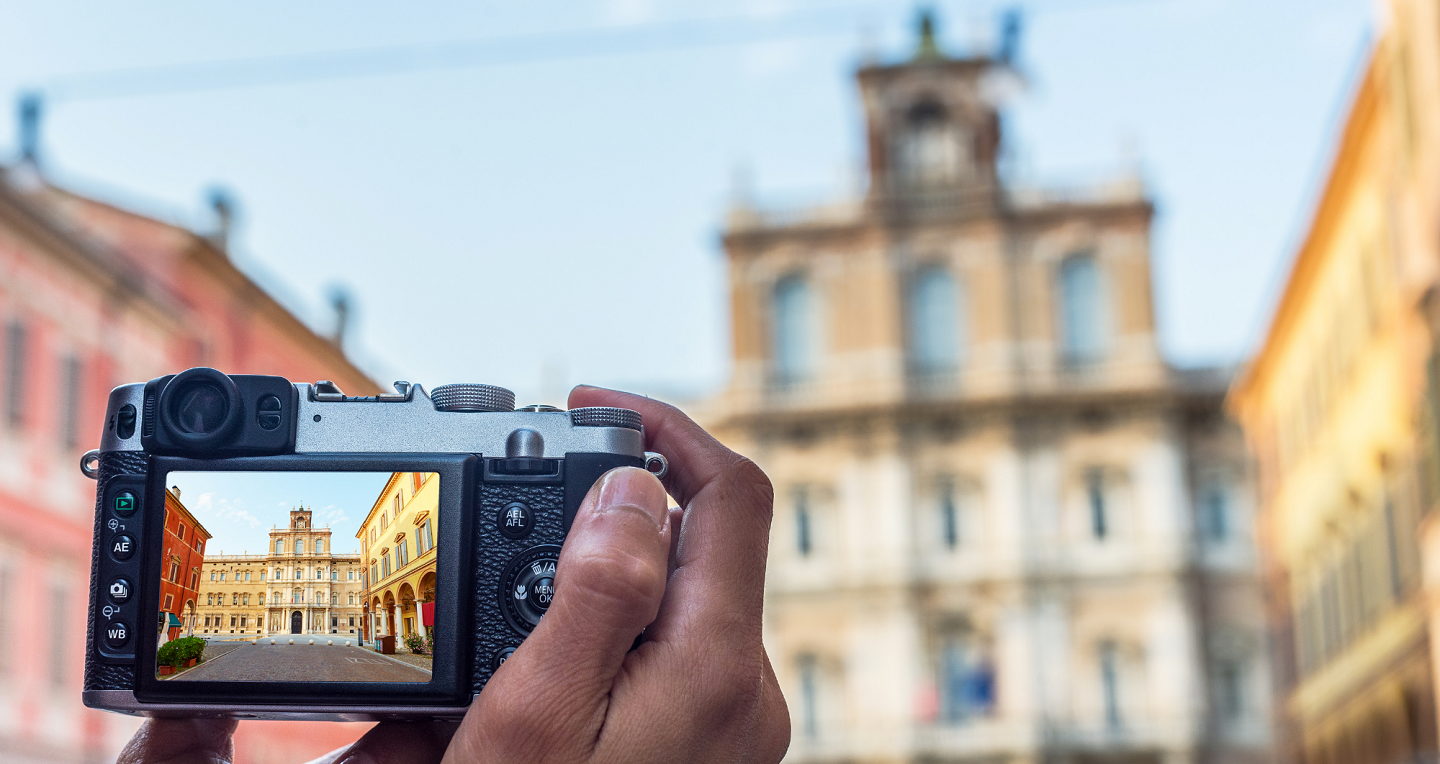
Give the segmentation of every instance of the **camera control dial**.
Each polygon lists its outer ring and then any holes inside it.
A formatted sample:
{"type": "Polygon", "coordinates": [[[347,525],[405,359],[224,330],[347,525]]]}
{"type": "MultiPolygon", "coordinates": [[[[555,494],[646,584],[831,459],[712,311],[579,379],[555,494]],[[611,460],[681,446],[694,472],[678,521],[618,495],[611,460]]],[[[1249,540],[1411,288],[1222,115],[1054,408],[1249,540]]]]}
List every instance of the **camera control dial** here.
{"type": "Polygon", "coordinates": [[[515,396],[513,392],[502,387],[480,384],[463,383],[438,386],[431,391],[431,398],[436,410],[447,412],[512,412],[515,406],[515,396]]]}

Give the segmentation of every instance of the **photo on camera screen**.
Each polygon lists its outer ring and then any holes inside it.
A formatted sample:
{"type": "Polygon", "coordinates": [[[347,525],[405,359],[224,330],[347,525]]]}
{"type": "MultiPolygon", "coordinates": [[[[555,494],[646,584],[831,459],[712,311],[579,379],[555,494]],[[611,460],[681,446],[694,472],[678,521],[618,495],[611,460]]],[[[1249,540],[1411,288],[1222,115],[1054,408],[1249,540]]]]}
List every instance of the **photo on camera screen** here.
{"type": "Polygon", "coordinates": [[[165,681],[429,682],[435,643],[445,637],[434,633],[439,488],[440,474],[429,472],[214,472],[170,472],[166,478],[164,547],[161,560],[156,675],[165,681]]]}

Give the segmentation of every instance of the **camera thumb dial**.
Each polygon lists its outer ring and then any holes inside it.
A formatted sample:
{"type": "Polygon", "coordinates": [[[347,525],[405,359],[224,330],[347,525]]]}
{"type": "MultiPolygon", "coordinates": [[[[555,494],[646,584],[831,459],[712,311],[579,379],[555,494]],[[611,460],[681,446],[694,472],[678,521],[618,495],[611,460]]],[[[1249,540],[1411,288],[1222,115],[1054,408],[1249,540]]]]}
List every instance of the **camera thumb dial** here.
{"type": "Polygon", "coordinates": [[[510,412],[514,410],[515,402],[515,394],[511,391],[501,387],[482,384],[463,383],[438,386],[431,391],[430,396],[436,410],[446,412],[510,412]]]}

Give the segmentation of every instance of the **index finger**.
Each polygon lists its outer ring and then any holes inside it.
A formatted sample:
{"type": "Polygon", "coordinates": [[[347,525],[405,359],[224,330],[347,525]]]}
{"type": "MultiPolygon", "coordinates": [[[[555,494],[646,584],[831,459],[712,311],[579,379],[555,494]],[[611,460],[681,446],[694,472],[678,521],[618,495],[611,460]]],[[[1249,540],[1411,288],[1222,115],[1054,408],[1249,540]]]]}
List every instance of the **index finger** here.
{"type": "MultiPolygon", "coordinates": [[[[642,415],[648,447],[663,454],[671,464],[664,486],[685,510],[676,555],[676,570],[666,594],[667,603],[673,593],[687,603],[684,619],[711,617],[718,608],[722,614],[753,614],[758,623],[764,589],[764,575],[774,494],[767,477],[752,461],[728,449],[677,408],[648,398],[601,388],[581,386],[571,392],[570,406],[609,406],[633,409],[642,415]]],[[[662,604],[660,618],[648,635],[659,636],[681,615],[662,604]]]]}
{"type": "Polygon", "coordinates": [[[675,406],[641,396],[603,388],[581,385],[573,389],[569,398],[569,408],[604,406],[630,409],[641,413],[647,448],[663,454],[671,466],[662,481],[667,491],[683,507],[689,504],[704,487],[714,482],[724,469],[743,458],[721,444],[675,406]]]}

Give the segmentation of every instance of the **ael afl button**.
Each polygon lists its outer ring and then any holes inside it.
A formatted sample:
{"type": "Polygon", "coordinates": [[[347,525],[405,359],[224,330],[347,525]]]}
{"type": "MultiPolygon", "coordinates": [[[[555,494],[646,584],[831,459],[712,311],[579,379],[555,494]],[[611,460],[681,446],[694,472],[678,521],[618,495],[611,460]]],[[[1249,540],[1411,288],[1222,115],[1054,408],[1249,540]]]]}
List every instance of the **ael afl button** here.
{"type": "Polygon", "coordinates": [[[268,395],[261,398],[257,405],[257,423],[263,430],[275,430],[282,424],[282,402],[276,395],[268,395]]]}
{"type": "Polygon", "coordinates": [[[497,515],[497,526],[501,534],[507,538],[517,540],[529,535],[533,527],[534,521],[533,513],[526,504],[519,502],[511,502],[503,507],[497,515]]]}

